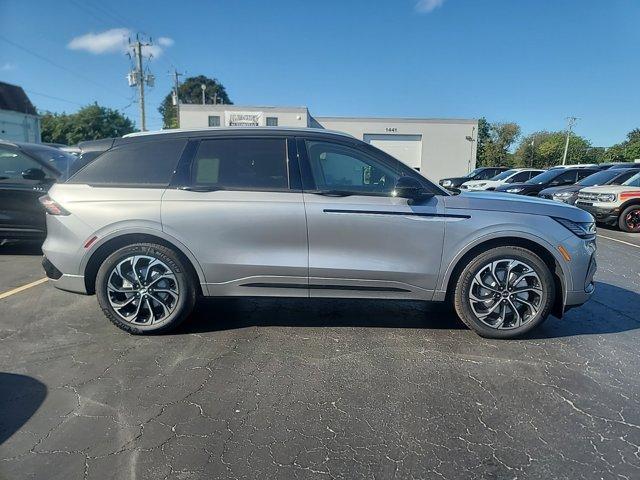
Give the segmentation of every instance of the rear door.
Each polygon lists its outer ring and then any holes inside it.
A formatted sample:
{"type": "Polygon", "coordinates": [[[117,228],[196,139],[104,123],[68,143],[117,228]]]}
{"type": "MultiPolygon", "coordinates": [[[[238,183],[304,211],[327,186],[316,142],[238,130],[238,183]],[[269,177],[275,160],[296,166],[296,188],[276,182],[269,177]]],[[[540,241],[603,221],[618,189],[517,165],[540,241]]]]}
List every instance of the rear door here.
{"type": "Polygon", "coordinates": [[[407,199],[395,197],[391,194],[400,175],[419,176],[408,167],[361,143],[349,140],[300,138],[297,143],[303,180],[309,243],[309,284],[311,297],[362,297],[431,299],[439,271],[444,232],[444,206],[440,196],[434,196],[411,205],[407,199]]]}
{"type": "Polygon", "coordinates": [[[217,137],[191,141],[190,146],[194,152],[193,158],[184,165],[179,166],[174,183],[164,194],[162,204],[163,230],[183,242],[193,253],[203,269],[206,281],[205,292],[212,296],[243,295],[273,295],[308,296],[308,253],[306,221],[294,143],[283,136],[261,136],[217,137]]]}
{"type": "Polygon", "coordinates": [[[55,174],[37,161],[15,147],[0,145],[0,238],[35,238],[44,236],[46,231],[44,211],[38,202],[38,198],[46,193],[49,187],[55,180],[55,174]],[[28,179],[27,170],[42,172],[43,180],[28,179]]]}

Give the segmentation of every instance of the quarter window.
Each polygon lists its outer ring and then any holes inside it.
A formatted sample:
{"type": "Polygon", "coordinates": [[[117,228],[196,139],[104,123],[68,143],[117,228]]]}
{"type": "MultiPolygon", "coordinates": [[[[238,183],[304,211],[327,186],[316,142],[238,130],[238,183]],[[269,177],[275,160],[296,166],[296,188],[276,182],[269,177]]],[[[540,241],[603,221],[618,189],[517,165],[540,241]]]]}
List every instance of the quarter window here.
{"type": "Polygon", "coordinates": [[[362,151],[346,146],[326,142],[308,141],[306,143],[311,168],[317,188],[321,190],[340,190],[366,194],[389,194],[394,189],[396,182],[400,175],[387,165],[362,151]]]}
{"type": "Polygon", "coordinates": [[[112,148],[84,167],[70,179],[67,183],[80,183],[106,185],[116,184],[121,185],[134,185],[167,186],[177,165],[186,141],[181,139],[176,140],[150,141],[141,141],[112,148]]]}
{"type": "Polygon", "coordinates": [[[193,185],[224,189],[269,190],[281,190],[288,189],[287,160],[286,140],[278,138],[258,139],[223,139],[203,140],[200,144],[191,169],[191,181],[193,185]]]}

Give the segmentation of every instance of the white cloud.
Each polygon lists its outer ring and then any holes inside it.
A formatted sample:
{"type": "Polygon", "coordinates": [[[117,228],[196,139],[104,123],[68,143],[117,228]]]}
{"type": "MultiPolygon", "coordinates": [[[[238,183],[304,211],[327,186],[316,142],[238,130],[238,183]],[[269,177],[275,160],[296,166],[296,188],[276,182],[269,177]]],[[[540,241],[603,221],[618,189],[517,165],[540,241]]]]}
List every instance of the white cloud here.
{"type": "MultiPolygon", "coordinates": [[[[129,38],[133,39],[135,36],[131,30],[126,28],[116,28],[97,33],[92,32],[73,38],[66,47],[72,50],[76,50],[85,51],[96,55],[103,54],[123,52],[127,52],[129,48],[128,44],[129,38]]],[[[165,47],[169,47],[174,44],[174,40],[168,37],[159,37],[157,44],[143,46],[143,54],[147,56],[159,57],[162,53],[165,47]]]]}
{"type": "Polygon", "coordinates": [[[17,67],[13,64],[9,62],[7,62],[1,65],[0,70],[5,72],[15,70],[16,68],[17,67]]]}
{"type": "Polygon", "coordinates": [[[421,13],[429,13],[433,11],[433,10],[442,6],[445,0],[418,0],[415,6],[416,10],[421,13]]]}
{"type": "Polygon", "coordinates": [[[158,44],[162,46],[167,47],[173,46],[175,42],[174,41],[172,38],[168,37],[159,37],[157,41],[158,41],[158,44]]]}
{"type": "Polygon", "coordinates": [[[99,33],[89,33],[74,38],[68,43],[68,48],[72,50],[81,50],[89,52],[93,54],[114,53],[126,50],[127,40],[131,34],[131,30],[124,28],[115,28],[99,33]]]}

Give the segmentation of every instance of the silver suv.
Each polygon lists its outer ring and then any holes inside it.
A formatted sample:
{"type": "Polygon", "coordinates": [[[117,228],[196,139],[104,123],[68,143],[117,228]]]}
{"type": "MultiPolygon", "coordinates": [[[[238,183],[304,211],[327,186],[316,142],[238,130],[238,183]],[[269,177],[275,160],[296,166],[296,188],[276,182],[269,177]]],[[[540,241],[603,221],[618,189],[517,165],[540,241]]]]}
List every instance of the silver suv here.
{"type": "Polygon", "coordinates": [[[454,197],[391,156],[355,138],[339,133],[311,129],[245,128],[142,134],[100,142],[93,147],[105,151],[64,183],[55,185],[41,201],[47,212],[48,235],[44,247],[44,267],[53,284],[60,289],[96,295],[105,315],[117,326],[136,335],[173,329],[189,315],[198,296],[255,296],[411,299],[452,303],[462,321],[482,336],[508,339],[525,333],[542,323],[551,312],[560,317],[566,308],[584,303],[594,291],[595,233],[592,215],[577,208],[550,201],[495,193],[465,193],[454,197]]]}

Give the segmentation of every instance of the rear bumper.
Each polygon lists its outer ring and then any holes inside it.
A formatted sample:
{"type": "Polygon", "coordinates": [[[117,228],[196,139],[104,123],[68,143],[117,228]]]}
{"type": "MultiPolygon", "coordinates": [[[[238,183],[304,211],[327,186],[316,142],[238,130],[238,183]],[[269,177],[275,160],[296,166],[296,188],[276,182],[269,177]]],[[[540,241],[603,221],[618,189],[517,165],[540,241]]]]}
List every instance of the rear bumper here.
{"type": "Polygon", "coordinates": [[[42,261],[43,268],[50,281],[55,287],[59,289],[76,293],[87,294],[84,278],[82,275],[76,275],[64,274],[45,256],[42,261]]]}

